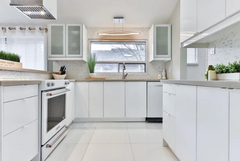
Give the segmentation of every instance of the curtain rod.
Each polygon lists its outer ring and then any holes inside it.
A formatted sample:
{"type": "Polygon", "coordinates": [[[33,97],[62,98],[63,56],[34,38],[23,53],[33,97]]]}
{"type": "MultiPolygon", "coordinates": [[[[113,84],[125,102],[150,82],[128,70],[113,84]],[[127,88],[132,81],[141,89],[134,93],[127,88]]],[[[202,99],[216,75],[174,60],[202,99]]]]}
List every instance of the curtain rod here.
{"type": "MultiPolygon", "coordinates": [[[[27,27],[29,28],[23,27],[19,27],[20,30],[28,30],[26,29],[31,30],[37,30],[37,28],[36,27],[27,27]]],[[[7,29],[10,30],[15,30],[18,28],[14,27],[7,27],[9,28],[5,27],[1,27],[3,28],[1,29],[6,31],[7,29]]],[[[41,31],[45,30],[45,32],[48,32],[48,29],[43,27],[39,27],[38,29],[40,30],[41,31]]]]}

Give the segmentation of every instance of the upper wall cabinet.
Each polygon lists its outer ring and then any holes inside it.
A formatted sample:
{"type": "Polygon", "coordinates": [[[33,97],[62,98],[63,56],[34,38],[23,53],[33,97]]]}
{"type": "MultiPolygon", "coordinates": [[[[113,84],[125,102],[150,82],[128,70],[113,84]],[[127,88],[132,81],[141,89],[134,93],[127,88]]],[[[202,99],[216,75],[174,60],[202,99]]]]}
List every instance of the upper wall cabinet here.
{"type": "Polygon", "coordinates": [[[225,12],[226,10],[225,0],[198,0],[197,9],[197,32],[201,32],[210,27],[214,25],[224,19],[225,19],[225,12]]]}
{"type": "Polygon", "coordinates": [[[162,24],[164,25],[152,25],[152,26],[149,32],[149,60],[150,62],[154,60],[162,60],[167,61],[171,60],[171,25],[167,24],[162,24]]]}
{"type": "Polygon", "coordinates": [[[230,16],[231,15],[240,11],[240,1],[238,0],[226,0],[226,17],[230,16]]]}
{"type": "Polygon", "coordinates": [[[193,36],[197,33],[197,0],[181,0],[180,3],[181,10],[180,11],[180,32],[181,38],[180,36],[181,42],[182,42],[193,36]]]}
{"type": "Polygon", "coordinates": [[[87,48],[87,32],[85,26],[82,24],[52,24],[48,25],[48,59],[51,60],[85,60],[86,62],[87,48]]]}

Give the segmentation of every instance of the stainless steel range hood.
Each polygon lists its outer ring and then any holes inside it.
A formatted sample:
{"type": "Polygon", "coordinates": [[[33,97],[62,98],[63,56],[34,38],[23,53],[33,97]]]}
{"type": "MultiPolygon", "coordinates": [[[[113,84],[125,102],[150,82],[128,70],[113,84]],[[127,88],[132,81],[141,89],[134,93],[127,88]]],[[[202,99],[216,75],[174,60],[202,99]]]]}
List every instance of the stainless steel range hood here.
{"type": "Polygon", "coordinates": [[[11,0],[10,6],[14,7],[15,8],[26,16],[31,19],[41,19],[56,20],[57,18],[57,0],[11,0]]]}

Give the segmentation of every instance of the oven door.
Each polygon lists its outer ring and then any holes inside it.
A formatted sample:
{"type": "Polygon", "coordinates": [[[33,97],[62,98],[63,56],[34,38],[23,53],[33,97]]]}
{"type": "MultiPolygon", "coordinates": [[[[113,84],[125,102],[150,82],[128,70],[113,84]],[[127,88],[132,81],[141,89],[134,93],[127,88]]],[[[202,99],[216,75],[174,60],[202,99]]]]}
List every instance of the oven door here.
{"type": "Polygon", "coordinates": [[[66,125],[66,93],[71,90],[64,88],[64,89],[54,90],[52,91],[42,92],[42,145],[43,145],[49,140],[60,130],[66,125]]]}

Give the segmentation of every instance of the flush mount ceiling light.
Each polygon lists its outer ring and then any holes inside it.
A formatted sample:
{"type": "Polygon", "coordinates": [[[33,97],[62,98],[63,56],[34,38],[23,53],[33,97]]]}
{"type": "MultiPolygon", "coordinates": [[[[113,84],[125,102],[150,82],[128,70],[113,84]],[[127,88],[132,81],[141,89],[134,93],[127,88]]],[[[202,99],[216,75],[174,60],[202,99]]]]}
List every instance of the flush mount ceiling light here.
{"type": "Polygon", "coordinates": [[[123,28],[124,21],[124,17],[114,17],[113,19],[114,27],[114,31],[105,32],[99,33],[97,33],[97,35],[102,36],[127,36],[133,35],[137,35],[141,34],[138,32],[134,32],[124,31],[123,28]],[[116,23],[122,24],[122,30],[120,31],[115,31],[115,24],[118,24],[116,23]]]}

